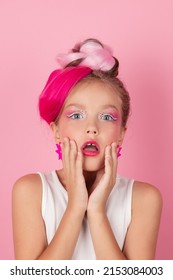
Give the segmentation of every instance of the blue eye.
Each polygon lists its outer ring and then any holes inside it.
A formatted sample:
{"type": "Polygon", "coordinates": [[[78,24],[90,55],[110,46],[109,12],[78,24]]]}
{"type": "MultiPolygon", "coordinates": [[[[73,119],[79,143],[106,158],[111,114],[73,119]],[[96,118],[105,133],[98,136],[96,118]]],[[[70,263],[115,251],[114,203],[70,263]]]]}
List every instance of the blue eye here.
{"type": "Polygon", "coordinates": [[[67,116],[68,118],[77,119],[81,119],[82,117],[83,116],[79,113],[74,113],[72,114],[67,116]]]}
{"type": "Polygon", "coordinates": [[[114,121],[118,119],[108,114],[101,114],[102,119],[108,121],[114,121]]]}

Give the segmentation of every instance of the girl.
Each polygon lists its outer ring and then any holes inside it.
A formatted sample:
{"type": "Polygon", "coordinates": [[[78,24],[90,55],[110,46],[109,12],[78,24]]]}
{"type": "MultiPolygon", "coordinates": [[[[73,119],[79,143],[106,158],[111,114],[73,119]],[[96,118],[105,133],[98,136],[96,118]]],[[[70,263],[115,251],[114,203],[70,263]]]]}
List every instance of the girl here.
{"type": "Polygon", "coordinates": [[[95,39],[89,39],[80,44],[76,45],[72,51],[57,58],[62,68],[55,71],[51,74],[39,99],[39,108],[41,117],[50,125],[57,147],[57,151],[60,161],[62,158],[63,168],[49,173],[40,173],[27,175],[16,181],[13,190],[13,224],[15,253],[16,259],[129,259],[154,259],[162,205],[162,200],[159,192],[154,186],[123,177],[117,174],[118,159],[126,130],[130,107],[130,98],[122,82],[117,78],[119,62],[112,54],[110,49],[95,39]]]}

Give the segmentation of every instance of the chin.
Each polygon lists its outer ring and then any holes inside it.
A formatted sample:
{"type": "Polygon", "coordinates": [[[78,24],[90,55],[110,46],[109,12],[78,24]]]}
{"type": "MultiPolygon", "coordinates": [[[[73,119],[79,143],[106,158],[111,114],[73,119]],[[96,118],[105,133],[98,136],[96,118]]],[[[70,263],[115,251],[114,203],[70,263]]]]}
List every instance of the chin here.
{"type": "Polygon", "coordinates": [[[93,158],[88,158],[84,159],[83,165],[83,169],[84,171],[93,172],[97,171],[102,168],[104,167],[104,165],[102,161],[101,163],[98,159],[91,157],[93,158]]]}

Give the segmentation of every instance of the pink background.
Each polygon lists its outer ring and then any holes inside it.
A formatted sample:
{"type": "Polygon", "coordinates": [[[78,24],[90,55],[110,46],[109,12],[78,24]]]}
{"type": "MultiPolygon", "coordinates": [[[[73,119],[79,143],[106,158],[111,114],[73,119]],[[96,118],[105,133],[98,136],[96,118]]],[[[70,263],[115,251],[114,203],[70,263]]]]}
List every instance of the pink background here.
{"type": "Polygon", "coordinates": [[[0,127],[1,131],[0,160],[0,259],[14,259],[13,250],[11,215],[11,193],[13,184],[17,178],[25,174],[45,170],[51,170],[58,167],[58,162],[56,158],[54,143],[48,127],[40,120],[37,109],[38,96],[43,87],[50,72],[57,67],[55,59],[57,53],[67,50],[75,43],[88,37],[95,37],[112,46],[120,62],[120,76],[127,86],[132,98],[132,114],[129,121],[129,126],[123,148],[123,155],[120,159],[119,172],[127,176],[152,183],[159,188],[163,196],[164,204],[156,257],[158,259],[173,259],[173,171],[172,166],[173,144],[173,42],[173,19],[172,15],[173,5],[172,0],[133,0],[129,1],[125,0],[82,0],[24,0],[0,0],[0,127]]]}

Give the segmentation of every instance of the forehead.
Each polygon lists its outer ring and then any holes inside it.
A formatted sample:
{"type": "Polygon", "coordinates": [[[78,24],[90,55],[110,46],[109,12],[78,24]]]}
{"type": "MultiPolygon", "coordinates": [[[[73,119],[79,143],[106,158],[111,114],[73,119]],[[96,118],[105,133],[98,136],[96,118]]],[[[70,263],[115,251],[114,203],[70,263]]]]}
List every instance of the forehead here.
{"type": "Polygon", "coordinates": [[[117,111],[121,111],[121,107],[122,103],[121,99],[117,91],[113,86],[108,83],[104,82],[100,80],[88,80],[86,81],[82,81],[77,84],[70,92],[68,96],[64,105],[65,108],[71,104],[74,103],[80,104],[84,107],[97,107],[102,106],[106,107],[107,104],[114,106],[119,110],[117,111]]]}

